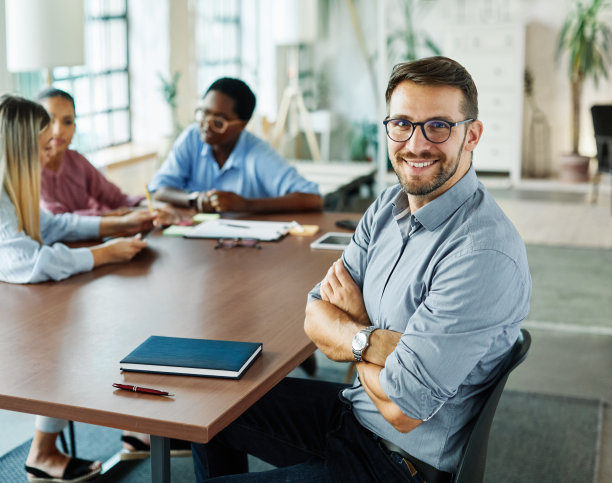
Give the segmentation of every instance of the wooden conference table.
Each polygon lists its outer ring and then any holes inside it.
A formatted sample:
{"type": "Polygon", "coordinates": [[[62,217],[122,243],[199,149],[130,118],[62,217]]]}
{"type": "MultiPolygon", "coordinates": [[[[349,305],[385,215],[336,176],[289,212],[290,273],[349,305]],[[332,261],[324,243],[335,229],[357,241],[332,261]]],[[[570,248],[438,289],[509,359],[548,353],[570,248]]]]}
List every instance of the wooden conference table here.
{"type": "Polygon", "coordinates": [[[333,225],[337,219],[359,217],[340,213],[315,213],[267,216],[273,220],[296,220],[303,224],[318,224],[321,229],[315,237],[288,236],[277,242],[264,242],[261,250],[244,247],[214,249],[216,241],[165,237],[155,233],[148,238],[148,247],[129,264],[105,266],[63,281],[31,285],[0,284],[2,333],[0,348],[0,408],[153,434],[151,458],[153,481],[170,481],[169,437],[198,442],[207,442],[267,392],[314,351],[314,346],[302,330],[307,293],[323,276],[340,251],[312,250],[308,244],[325,231],[339,231],[333,225]],[[254,341],[263,341],[263,353],[240,380],[120,372],[119,361],[150,335],[254,341]],[[110,385],[115,382],[165,389],[176,396],[168,398],[116,390],[110,385]]]}

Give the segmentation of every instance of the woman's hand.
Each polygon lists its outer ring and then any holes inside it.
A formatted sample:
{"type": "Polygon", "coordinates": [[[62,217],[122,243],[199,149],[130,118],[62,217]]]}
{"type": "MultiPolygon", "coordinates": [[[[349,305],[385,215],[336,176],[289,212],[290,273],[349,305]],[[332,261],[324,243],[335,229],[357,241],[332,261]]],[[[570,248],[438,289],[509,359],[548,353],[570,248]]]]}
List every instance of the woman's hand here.
{"type": "Polygon", "coordinates": [[[168,205],[159,208],[154,211],[155,217],[152,223],[156,226],[166,226],[180,223],[186,219],[190,220],[192,216],[185,217],[175,208],[168,204],[168,205]]]}
{"type": "Polygon", "coordinates": [[[361,291],[355,283],[343,264],[342,259],[338,259],[330,268],[321,284],[320,291],[322,299],[333,304],[345,312],[356,321],[365,325],[370,325],[370,321],[364,303],[361,291]]]}
{"type": "Polygon", "coordinates": [[[140,209],[139,210],[135,210],[123,216],[119,217],[123,226],[123,230],[120,232],[125,234],[130,235],[146,231],[152,229],[156,218],[156,212],[152,213],[146,210],[140,209]]]}
{"type": "Polygon", "coordinates": [[[147,243],[141,239],[141,235],[139,234],[133,237],[117,238],[108,241],[100,245],[95,246],[90,249],[94,258],[94,267],[114,263],[121,263],[130,261],[134,256],[147,246],[147,243]]]}
{"type": "Polygon", "coordinates": [[[122,216],[127,214],[134,210],[133,209],[129,207],[123,207],[107,211],[101,214],[103,215],[100,216],[122,216]]]}
{"type": "Polygon", "coordinates": [[[106,216],[101,218],[99,232],[100,237],[104,237],[121,235],[133,235],[142,232],[150,231],[153,227],[154,220],[157,215],[146,210],[139,209],[122,216],[106,216]]]}

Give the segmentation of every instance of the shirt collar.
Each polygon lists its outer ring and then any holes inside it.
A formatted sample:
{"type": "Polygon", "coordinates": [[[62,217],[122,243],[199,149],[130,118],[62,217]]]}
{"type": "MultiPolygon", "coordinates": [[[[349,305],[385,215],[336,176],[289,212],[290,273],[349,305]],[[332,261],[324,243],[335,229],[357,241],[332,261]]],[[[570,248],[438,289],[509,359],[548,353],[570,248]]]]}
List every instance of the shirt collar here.
{"type": "MultiPolygon", "coordinates": [[[[464,203],[477,190],[478,182],[473,164],[464,176],[458,182],[445,192],[413,213],[414,218],[429,231],[433,231],[464,203]]],[[[411,214],[407,196],[401,189],[393,201],[393,216],[396,221],[411,214]]]]}

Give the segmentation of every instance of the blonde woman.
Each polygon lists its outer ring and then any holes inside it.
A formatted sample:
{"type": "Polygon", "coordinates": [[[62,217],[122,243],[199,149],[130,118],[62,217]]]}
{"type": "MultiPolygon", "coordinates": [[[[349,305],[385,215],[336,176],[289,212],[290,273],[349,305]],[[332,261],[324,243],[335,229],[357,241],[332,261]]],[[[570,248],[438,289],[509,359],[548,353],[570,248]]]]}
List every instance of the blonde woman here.
{"type": "MultiPolygon", "coordinates": [[[[127,262],[146,246],[138,233],[160,223],[159,215],[142,210],[119,217],[83,217],[71,214],[54,215],[39,208],[40,194],[40,163],[49,153],[52,134],[49,128],[49,116],[41,105],[19,97],[2,96],[0,103],[0,281],[12,283],[33,283],[51,280],[60,280],[105,264],[127,262]],[[119,234],[136,235],[119,238],[89,248],[71,248],[57,241],[64,240],[96,239],[119,234]]],[[[100,473],[101,463],[68,457],[56,448],[56,437],[67,421],[38,416],[36,422],[36,430],[26,462],[27,477],[33,481],[85,481],[100,473]]]]}

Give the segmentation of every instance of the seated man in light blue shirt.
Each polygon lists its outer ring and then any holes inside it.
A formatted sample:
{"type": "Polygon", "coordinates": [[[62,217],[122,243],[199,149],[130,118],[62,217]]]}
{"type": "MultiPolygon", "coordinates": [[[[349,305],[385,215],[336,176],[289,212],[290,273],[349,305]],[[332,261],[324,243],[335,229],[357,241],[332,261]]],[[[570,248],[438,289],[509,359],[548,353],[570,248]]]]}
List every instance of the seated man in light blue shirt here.
{"type": "Polygon", "coordinates": [[[220,78],[210,86],[196,109],[196,122],[184,130],[175,143],[168,157],[149,185],[156,199],[184,207],[190,207],[199,212],[225,211],[244,212],[289,212],[322,210],[323,203],[316,184],[305,179],[265,142],[244,130],[254,110],[256,99],[249,87],[241,80],[230,78],[220,78]]]}
{"type": "Polygon", "coordinates": [[[202,482],[211,477],[247,471],[247,452],[279,468],[251,475],[249,481],[451,482],[472,428],[473,417],[481,411],[484,396],[502,370],[504,360],[516,340],[529,309],[531,281],[524,244],[515,228],[477,178],[470,160],[484,129],[478,118],[477,90],[469,73],[455,61],[441,56],[396,65],[386,90],[388,153],[400,183],[385,190],[367,210],[342,258],[332,265],[322,282],[311,291],[306,309],[305,331],[321,351],[335,361],[356,361],[358,376],[353,385],[286,378],[206,445],[192,445],[197,479],[202,482]]]}

